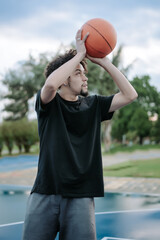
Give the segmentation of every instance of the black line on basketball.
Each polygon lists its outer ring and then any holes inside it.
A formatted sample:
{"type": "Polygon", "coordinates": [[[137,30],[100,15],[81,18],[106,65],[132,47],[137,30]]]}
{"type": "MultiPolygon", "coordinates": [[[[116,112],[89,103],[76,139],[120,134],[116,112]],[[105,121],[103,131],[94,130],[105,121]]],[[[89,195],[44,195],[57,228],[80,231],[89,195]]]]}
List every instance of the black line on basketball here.
{"type": "Polygon", "coordinates": [[[85,24],[91,27],[101,35],[104,40],[105,40],[109,47],[110,47],[111,51],[113,50],[111,46],[107,40],[108,39],[104,39],[106,38],[95,28],[91,25],[87,23],[85,24]]]}

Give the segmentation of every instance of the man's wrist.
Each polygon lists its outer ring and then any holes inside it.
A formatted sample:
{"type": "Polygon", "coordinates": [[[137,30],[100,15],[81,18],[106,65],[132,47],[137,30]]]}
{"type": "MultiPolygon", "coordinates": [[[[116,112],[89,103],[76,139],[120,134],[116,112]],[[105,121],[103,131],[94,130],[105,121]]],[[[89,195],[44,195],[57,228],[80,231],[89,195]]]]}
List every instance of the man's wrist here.
{"type": "Polygon", "coordinates": [[[100,60],[96,63],[99,65],[104,68],[106,68],[108,65],[109,64],[111,63],[108,58],[105,57],[105,58],[98,59],[100,60]]]}
{"type": "Polygon", "coordinates": [[[76,56],[80,59],[81,62],[85,57],[85,53],[81,52],[77,52],[76,56]]]}

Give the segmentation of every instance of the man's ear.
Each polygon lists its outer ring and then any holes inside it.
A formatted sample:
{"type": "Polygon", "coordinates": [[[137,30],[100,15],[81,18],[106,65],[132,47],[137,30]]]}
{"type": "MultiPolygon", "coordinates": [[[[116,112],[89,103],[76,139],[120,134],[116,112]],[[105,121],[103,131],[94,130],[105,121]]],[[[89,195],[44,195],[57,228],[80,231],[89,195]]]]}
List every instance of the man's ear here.
{"type": "Polygon", "coordinates": [[[68,86],[69,81],[70,77],[65,81],[64,81],[63,85],[66,86],[68,86]]]}

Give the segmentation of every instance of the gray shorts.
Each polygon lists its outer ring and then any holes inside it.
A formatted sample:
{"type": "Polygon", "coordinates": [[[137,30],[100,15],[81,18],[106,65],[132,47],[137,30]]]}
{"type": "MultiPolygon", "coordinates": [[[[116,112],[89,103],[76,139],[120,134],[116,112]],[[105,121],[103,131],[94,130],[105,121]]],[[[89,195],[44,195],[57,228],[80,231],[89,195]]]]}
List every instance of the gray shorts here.
{"type": "Polygon", "coordinates": [[[47,195],[32,193],[29,197],[27,205],[26,215],[24,224],[23,235],[23,240],[54,240],[59,231],[59,240],[96,240],[95,214],[94,211],[94,198],[64,198],[59,195],[47,195]]]}

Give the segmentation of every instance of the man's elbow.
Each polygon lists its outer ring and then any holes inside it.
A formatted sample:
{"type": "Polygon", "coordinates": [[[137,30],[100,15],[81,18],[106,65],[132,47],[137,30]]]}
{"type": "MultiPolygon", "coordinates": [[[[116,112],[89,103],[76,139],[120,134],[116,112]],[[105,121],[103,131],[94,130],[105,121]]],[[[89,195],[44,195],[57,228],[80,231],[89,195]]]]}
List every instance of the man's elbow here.
{"type": "Polygon", "coordinates": [[[129,101],[132,102],[138,98],[138,93],[136,91],[129,97],[129,101]]]}
{"type": "Polygon", "coordinates": [[[138,94],[135,90],[135,92],[132,97],[132,99],[133,101],[137,99],[138,98],[138,94]]]}
{"type": "Polygon", "coordinates": [[[57,86],[55,84],[54,85],[52,80],[52,82],[47,80],[46,79],[45,85],[44,85],[46,90],[51,92],[55,92],[57,90],[57,86]]]}

